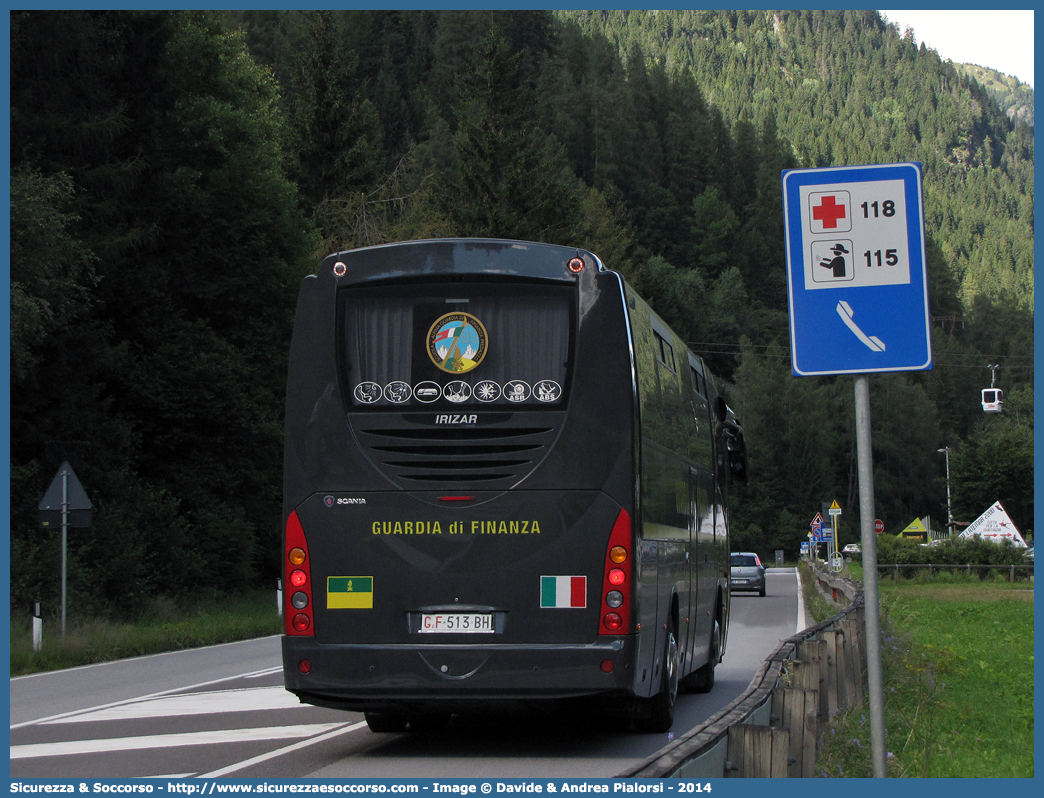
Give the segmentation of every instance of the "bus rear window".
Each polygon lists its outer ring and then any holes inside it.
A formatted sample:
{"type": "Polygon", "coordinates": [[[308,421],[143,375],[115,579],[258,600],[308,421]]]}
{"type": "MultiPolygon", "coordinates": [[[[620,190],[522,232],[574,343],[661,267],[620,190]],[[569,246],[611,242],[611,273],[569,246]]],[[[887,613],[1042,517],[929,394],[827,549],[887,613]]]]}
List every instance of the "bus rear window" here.
{"type": "Polygon", "coordinates": [[[346,402],[351,409],[417,410],[453,408],[561,407],[567,393],[572,344],[573,288],[513,283],[457,283],[343,288],[339,300],[341,382],[346,402]]]}

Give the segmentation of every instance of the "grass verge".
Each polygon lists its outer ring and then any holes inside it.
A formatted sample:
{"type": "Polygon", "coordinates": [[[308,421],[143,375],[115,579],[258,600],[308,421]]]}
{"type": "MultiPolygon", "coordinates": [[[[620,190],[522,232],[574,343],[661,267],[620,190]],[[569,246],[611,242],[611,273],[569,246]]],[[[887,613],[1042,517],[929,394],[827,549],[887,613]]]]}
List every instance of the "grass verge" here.
{"type": "Polygon", "coordinates": [[[190,607],[179,606],[170,601],[156,600],[144,617],[133,623],[123,623],[106,620],[68,620],[63,642],[59,619],[45,619],[41,651],[33,651],[29,621],[11,619],[11,676],[16,676],[132,657],[248,639],[281,633],[281,625],[272,591],[258,591],[244,596],[223,598],[190,607]]]}
{"type": "MultiPolygon", "coordinates": [[[[951,577],[940,583],[920,582],[881,583],[882,657],[889,776],[946,778],[1033,777],[1033,664],[1033,591],[1024,584],[972,579],[960,583],[951,577]]],[[[834,720],[823,735],[816,772],[829,777],[871,777],[872,772],[869,714],[864,706],[834,720]]]]}

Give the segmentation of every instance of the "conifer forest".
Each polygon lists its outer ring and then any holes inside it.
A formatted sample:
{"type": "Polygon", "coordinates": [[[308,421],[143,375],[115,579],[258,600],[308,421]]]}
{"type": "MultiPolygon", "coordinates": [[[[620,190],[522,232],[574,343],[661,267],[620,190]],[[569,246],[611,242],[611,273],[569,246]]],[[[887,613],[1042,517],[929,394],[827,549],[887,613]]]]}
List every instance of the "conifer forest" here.
{"type": "Polygon", "coordinates": [[[69,532],[69,588],[72,613],[129,616],[154,596],[215,595],[274,585],[280,572],[282,420],[288,350],[298,286],[328,252],[393,241],[450,236],[510,237],[586,248],[620,273],[719,375],[746,432],[750,481],[733,496],[732,549],[795,555],[821,502],[839,501],[845,543],[859,536],[852,377],[794,378],[790,364],[781,171],[789,168],[915,162],[922,163],[934,369],[872,376],[870,380],[876,513],[891,533],[926,515],[940,528],[947,520],[946,446],[955,519],[969,522],[999,499],[1025,536],[1033,527],[1034,144],[1031,114],[1008,114],[982,85],[873,11],[65,11],[12,11],[10,51],[10,491],[12,612],[23,613],[33,598],[57,605],[61,536],[39,526],[37,506],[63,460],[71,463],[94,506],[93,525],[69,532]],[[983,413],[979,392],[993,381],[1006,392],[1004,413],[983,413]]]}

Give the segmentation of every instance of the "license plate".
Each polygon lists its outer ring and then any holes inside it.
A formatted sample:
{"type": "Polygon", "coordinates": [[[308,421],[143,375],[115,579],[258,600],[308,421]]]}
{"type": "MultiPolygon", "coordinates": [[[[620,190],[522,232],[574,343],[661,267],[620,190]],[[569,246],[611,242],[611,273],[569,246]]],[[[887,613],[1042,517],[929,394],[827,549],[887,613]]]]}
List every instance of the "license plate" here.
{"type": "Polygon", "coordinates": [[[732,582],[736,584],[747,584],[749,580],[745,579],[733,579],[732,582]]]}
{"type": "Polygon", "coordinates": [[[418,633],[495,633],[494,618],[491,613],[422,613],[418,633]]]}

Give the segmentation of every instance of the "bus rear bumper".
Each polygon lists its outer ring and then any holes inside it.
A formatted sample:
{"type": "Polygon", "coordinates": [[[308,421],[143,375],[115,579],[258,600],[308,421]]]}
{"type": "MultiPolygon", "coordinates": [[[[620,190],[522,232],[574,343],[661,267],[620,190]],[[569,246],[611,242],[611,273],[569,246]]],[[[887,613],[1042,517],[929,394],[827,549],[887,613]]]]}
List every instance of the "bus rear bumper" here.
{"type": "Polygon", "coordinates": [[[310,637],[282,637],[282,652],[285,687],[306,703],[338,709],[371,712],[399,712],[422,711],[464,712],[499,705],[525,705],[587,698],[634,697],[636,685],[648,682],[648,675],[634,674],[631,664],[635,659],[637,636],[616,636],[590,644],[492,645],[395,645],[323,644],[310,637]]]}

